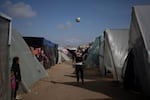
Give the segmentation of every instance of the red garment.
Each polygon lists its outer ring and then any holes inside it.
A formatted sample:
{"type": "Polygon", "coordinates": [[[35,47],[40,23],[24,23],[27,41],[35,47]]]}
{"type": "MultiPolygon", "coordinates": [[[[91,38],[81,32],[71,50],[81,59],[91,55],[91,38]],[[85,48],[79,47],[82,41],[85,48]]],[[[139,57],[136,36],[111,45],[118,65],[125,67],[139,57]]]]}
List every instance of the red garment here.
{"type": "Polygon", "coordinates": [[[11,75],[11,88],[14,89],[16,88],[16,82],[15,75],[11,75]]]}

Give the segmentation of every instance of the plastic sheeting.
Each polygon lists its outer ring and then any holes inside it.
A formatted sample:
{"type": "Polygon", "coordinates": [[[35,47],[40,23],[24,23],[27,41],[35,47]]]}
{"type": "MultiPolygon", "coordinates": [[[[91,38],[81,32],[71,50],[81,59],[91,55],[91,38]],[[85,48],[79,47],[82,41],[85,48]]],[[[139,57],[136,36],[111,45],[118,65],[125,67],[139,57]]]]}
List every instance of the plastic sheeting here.
{"type": "Polygon", "coordinates": [[[58,62],[57,63],[59,64],[65,61],[69,61],[70,59],[68,55],[67,54],[68,52],[67,51],[67,50],[62,47],[58,47],[58,62]],[[66,52],[67,52],[66,54],[65,53],[66,52]],[[66,51],[65,51],[65,50],[66,50],[66,51]]]}
{"type": "Polygon", "coordinates": [[[43,40],[43,44],[48,46],[51,47],[56,47],[56,44],[55,44],[48,40],[44,39],[43,40]]]}
{"type": "MultiPolygon", "coordinates": [[[[132,50],[132,55],[134,56],[132,60],[128,61],[128,63],[133,63],[133,72],[129,73],[130,75],[131,73],[134,75],[133,79],[134,77],[133,81],[130,82],[130,84],[134,84],[134,87],[139,89],[143,91],[145,94],[149,96],[150,94],[150,64],[149,59],[150,55],[149,51],[150,53],[150,6],[148,5],[146,6],[134,6],[132,10],[132,20],[131,18],[130,32],[129,45],[131,52],[132,50]]],[[[127,66],[127,68],[132,68],[131,66],[127,66]]],[[[126,81],[128,81],[129,78],[128,77],[126,81]]],[[[126,74],[128,73],[126,70],[126,74]]]]}
{"type": "Polygon", "coordinates": [[[6,15],[5,15],[1,13],[0,14],[0,100],[9,100],[10,98],[10,80],[9,82],[10,77],[8,76],[10,76],[9,71],[9,48],[8,43],[10,31],[8,30],[10,30],[11,18],[6,15]]]}
{"type": "Polygon", "coordinates": [[[100,37],[97,37],[92,45],[88,50],[88,54],[86,60],[84,61],[86,68],[92,68],[99,67],[99,53],[100,41],[100,37]]]}
{"type": "Polygon", "coordinates": [[[121,75],[123,66],[127,56],[128,52],[128,46],[129,34],[129,30],[127,29],[106,29],[104,32],[104,65],[106,68],[106,70],[108,70],[112,73],[115,80],[121,80],[121,75]]]}
{"type": "Polygon", "coordinates": [[[57,63],[58,59],[58,52],[57,48],[58,50],[58,45],[50,41],[45,39],[46,38],[40,37],[23,37],[26,42],[27,43],[29,47],[37,48],[41,48],[44,52],[44,53],[47,57],[48,58],[48,62],[43,64],[46,69],[49,68],[57,63]]]}
{"type": "Polygon", "coordinates": [[[22,79],[23,87],[22,89],[26,91],[24,92],[30,92],[30,87],[36,82],[42,78],[46,77],[47,75],[48,77],[48,74],[44,68],[35,57],[31,52],[28,46],[22,37],[20,33],[14,30],[12,30],[12,36],[11,53],[11,58],[12,60],[14,56],[18,56],[20,59],[20,66],[22,79]]]}
{"type": "Polygon", "coordinates": [[[105,71],[104,60],[104,34],[102,32],[100,39],[99,53],[99,67],[101,75],[103,76],[107,73],[105,71]]]}

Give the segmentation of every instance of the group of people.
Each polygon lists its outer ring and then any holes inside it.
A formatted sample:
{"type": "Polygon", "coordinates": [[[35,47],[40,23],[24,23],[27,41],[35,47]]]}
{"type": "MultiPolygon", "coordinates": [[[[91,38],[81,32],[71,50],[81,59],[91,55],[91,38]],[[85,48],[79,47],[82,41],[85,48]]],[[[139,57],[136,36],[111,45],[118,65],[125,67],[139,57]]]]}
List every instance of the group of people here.
{"type": "Polygon", "coordinates": [[[13,60],[11,68],[11,76],[10,74],[11,78],[10,76],[11,88],[11,100],[15,100],[16,98],[17,92],[19,88],[19,85],[21,81],[21,77],[20,68],[19,61],[19,57],[14,57],[13,60]]]}
{"type": "Polygon", "coordinates": [[[75,70],[77,81],[77,83],[79,83],[79,79],[81,79],[82,83],[83,85],[84,83],[84,75],[83,66],[84,62],[83,62],[86,56],[85,54],[87,53],[88,49],[88,48],[85,50],[84,51],[80,48],[79,48],[75,51],[73,51],[67,48],[67,50],[71,53],[73,57],[71,57],[75,59],[73,59],[73,63],[75,66],[75,70]]]}

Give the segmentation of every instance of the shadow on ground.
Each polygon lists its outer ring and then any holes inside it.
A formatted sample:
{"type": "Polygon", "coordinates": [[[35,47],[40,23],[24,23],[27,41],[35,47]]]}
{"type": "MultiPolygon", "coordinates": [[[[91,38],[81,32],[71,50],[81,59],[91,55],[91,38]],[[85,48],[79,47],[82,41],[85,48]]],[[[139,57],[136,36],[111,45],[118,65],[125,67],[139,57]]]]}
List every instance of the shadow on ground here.
{"type": "MultiPolygon", "coordinates": [[[[89,81],[85,81],[84,84],[75,82],[65,82],[49,81],[44,80],[42,81],[49,82],[50,82],[54,84],[61,84],[73,86],[81,88],[88,89],[88,90],[104,94],[110,97],[112,98],[110,99],[98,99],[100,98],[94,99],[85,99],[88,100],[147,100],[146,97],[139,93],[129,92],[131,91],[125,90],[126,89],[120,87],[118,84],[119,83],[114,82],[111,80],[103,79],[103,78],[101,79],[95,78],[91,76],[86,76],[85,79],[92,79],[89,81]]],[[[74,77],[75,79],[75,75],[64,75],[70,77],[74,77]]]]}

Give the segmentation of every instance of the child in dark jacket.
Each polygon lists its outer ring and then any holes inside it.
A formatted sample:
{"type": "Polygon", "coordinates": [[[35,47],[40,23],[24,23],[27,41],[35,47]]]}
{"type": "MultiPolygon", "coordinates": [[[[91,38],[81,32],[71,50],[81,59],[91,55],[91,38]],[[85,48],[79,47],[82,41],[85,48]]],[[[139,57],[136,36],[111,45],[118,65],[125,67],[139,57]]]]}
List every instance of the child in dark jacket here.
{"type": "Polygon", "coordinates": [[[21,81],[21,74],[20,70],[19,57],[15,57],[14,56],[12,65],[11,70],[14,71],[15,78],[16,80],[16,84],[14,97],[16,98],[17,92],[19,88],[19,85],[21,81]]]}

